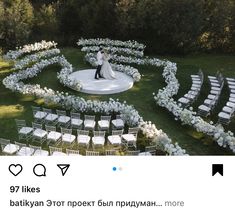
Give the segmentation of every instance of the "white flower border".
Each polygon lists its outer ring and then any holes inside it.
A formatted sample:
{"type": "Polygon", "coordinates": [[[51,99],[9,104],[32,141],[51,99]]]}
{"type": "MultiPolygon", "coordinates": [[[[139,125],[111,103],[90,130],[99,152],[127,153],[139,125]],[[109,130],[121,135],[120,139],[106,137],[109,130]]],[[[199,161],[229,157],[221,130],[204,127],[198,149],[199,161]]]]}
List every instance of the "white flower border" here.
{"type": "MultiPolygon", "coordinates": [[[[62,68],[60,72],[57,73],[57,77],[62,84],[78,91],[82,88],[82,84],[74,79],[71,79],[69,75],[73,72],[73,68],[71,64],[66,60],[64,56],[60,56],[60,49],[55,48],[57,44],[53,41],[48,42],[42,41],[41,42],[29,45],[25,45],[18,50],[8,52],[4,57],[8,60],[15,60],[14,69],[18,70],[26,68],[27,66],[36,62],[32,67],[20,73],[12,74],[15,76],[10,79],[3,80],[9,88],[13,90],[18,89],[19,85],[17,86],[18,82],[13,83],[18,79],[16,78],[22,79],[26,79],[28,74],[36,74],[40,72],[45,67],[56,63],[60,64],[62,68]],[[16,59],[24,54],[29,53],[36,52],[41,51],[37,53],[24,56],[22,59],[16,59]],[[54,47],[53,49],[49,48],[54,47]]],[[[28,87],[26,91],[29,91],[28,87]]],[[[21,92],[24,93],[26,92],[21,92]]]]}
{"type": "Polygon", "coordinates": [[[53,56],[60,54],[60,50],[56,48],[54,49],[48,50],[39,52],[35,54],[31,54],[27,56],[26,55],[23,59],[17,60],[14,66],[14,68],[18,70],[21,69],[22,69],[32,63],[37,62],[41,59],[43,58],[45,59],[50,57],[53,56]]]}
{"type": "Polygon", "coordinates": [[[77,43],[78,45],[83,47],[88,46],[100,46],[100,45],[104,46],[121,47],[127,48],[134,49],[141,51],[143,51],[144,50],[146,46],[143,44],[139,43],[136,41],[131,40],[125,41],[115,40],[107,39],[109,38],[103,39],[99,38],[95,39],[86,39],[80,38],[77,43]]]}
{"type": "Polygon", "coordinates": [[[11,60],[15,60],[21,56],[25,54],[42,50],[47,50],[51,48],[56,48],[57,45],[58,44],[53,41],[48,41],[42,40],[41,42],[37,42],[33,44],[23,45],[25,46],[20,47],[15,50],[10,50],[4,57],[4,59],[11,60]]]}
{"type": "MultiPolygon", "coordinates": [[[[127,48],[114,47],[110,46],[106,46],[105,49],[109,51],[109,53],[114,54],[112,53],[117,53],[129,55],[133,56],[142,57],[143,57],[144,53],[145,52],[133,49],[127,48]]],[[[81,51],[83,52],[90,53],[98,52],[99,50],[99,46],[86,46],[82,47],[81,51]]]]}

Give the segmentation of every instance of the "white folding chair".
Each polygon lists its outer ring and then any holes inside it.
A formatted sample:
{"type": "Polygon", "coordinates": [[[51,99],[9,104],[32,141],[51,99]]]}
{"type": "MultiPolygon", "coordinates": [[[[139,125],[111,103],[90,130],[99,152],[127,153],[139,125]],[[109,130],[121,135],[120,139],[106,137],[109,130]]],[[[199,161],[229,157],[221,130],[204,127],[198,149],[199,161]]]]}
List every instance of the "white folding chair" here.
{"type": "Polygon", "coordinates": [[[23,120],[15,119],[15,121],[17,128],[19,139],[19,140],[23,140],[24,139],[28,141],[32,138],[32,136],[33,128],[29,127],[27,127],[25,120],[23,120]]]}
{"type": "Polygon", "coordinates": [[[230,94],[230,98],[235,98],[235,94],[231,93],[230,94]]]}
{"type": "Polygon", "coordinates": [[[209,106],[215,106],[216,102],[215,100],[207,99],[204,100],[204,105],[211,107],[209,106]]]}
{"type": "Polygon", "coordinates": [[[51,146],[49,146],[50,154],[52,156],[66,156],[66,154],[62,152],[62,148],[55,147],[51,146]]]}
{"type": "Polygon", "coordinates": [[[191,100],[185,97],[180,97],[182,98],[178,99],[178,101],[181,105],[184,109],[185,108],[189,106],[191,102],[191,100]]]}
{"type": "Polygon", "coordinates": [[[82,129],[83,122],[84,121],[80,119],[80,114],[79,113],[71,112],[71,127],[74,128],[78,129],[82,129]]]}
{"type": "Polygon", "coordinates": [[[62,135],[61,133],[56,131],[56,127],[55,126],[51,126],[45,125],[45,128],[47,132],[47,144],[50,145],[48,144],[52,143],[56,145],[59,145],[62,141],[62,135]]]}
{"type": "Polygon", "coordinates": [[[105,131],[94,131],[94,136],[92,138],[92,144],[93,148],[98,147],[104,147],[105,139],[105,131]]]}
{"type": "Polygon", "coordinates": [[[227,106],[232,108],[235,109],[235,103],[231,102],[227,102],[226,105],[227,106]]]}
{"type": "Polygon", "coordinates": [[[98,122],[98,126],[99,130],[108,130],[110,126],[110,124],[111,116],[101,116],[101,120],[99,121],[98,122]]]}
{"type": "Polygon", "coordinates": [[[2,150],[2,153],[6,145],[10,144],[10,140],[6,139],[0,138],[1,152],[2,150]]]}
{"type": "Polygon", "coordinates": [[[0,141],[2,153],[4,155],[13,155],[19,150],[19,146],[15,144],[11,144],[10,141],[11,140],[5,139],[0,138],[0,141]]]}
{"type": "Polygon", "coordinates": [[[33,115],[35,122],[39,123],[43,123],[44,121],[44,119],[47,115],[47,113],[42,111],[40,107],[32,106],[31,109],[32,107],[33,115]]]}
{"type": "Polygon", "coordinates": [[[132,147],[136,148],[136,144],[139,128],[137,127],[133,127],[135,128],[129,128],[128,133],[129,134],[123,134],[122,137],[122,144],[126,146],[128,148],[132,147]]]}
{"type": "Polygon", "coordinates": [[[112,120],[112,124],[115,129],[123,129],[124,127],[124,122],[121,117],[120,115],[116,115],[116,119],[112,120]]]}
{"type": "Polygon", "coordinates": [[[4,149],[3,148],[3,153],[7,155],[15,155],[20,149],[20,148],[17,144],[11,143],[7,145],[6,145],[4,149]]]}
{"type": "Polygon", "coordinates": [[[81,145],[86,146],[87,149],[89,146],[90,141],[91,137],[89,135],[89,131],[83,130],[77,130],[77,139],[78,145],[81,145]]]}
{"type": "Polygon", "coordinates": [[[42,124],[34,123],[32,123],[32,126],[34,130],[33,131],[33,141],[39,142],[41,145],[45,140],[46,142],[47,133],[46,131],[42,129],[42,124]]]}
{"type": "Polygon", "coordinates": [[[14,143],[19,146],[19,149],[17,153],[15,154],[18,156],[32,156],[34,152],[34,149],[30,147],[27,147],[26,144],[21,143],[17,142],[14,143]]]}
{"type": "Polygon", "coordinates": [[[95,123],[96,125],[95,120],[95,116],[85,115],[84,125],[84,129],[87,130],[94,130],[95,128],[95,123]]]}
{"type": "Polygon", "coordinates": [[[112,133],[112,135],[108,136],[108,140],[109,144],[114,146],[118,146],[122,144],[121,137],[122,139],[123,130],[113,130],[112,133]]]}
{"type": "Polygon", "coordinates": [[[71,120],[69,116],[66,115],[66,111],[58,110],[56,110],[56,112],[58,116],[58,125],[60,126],[69,127],[70,123],[71,120]]]}
{"type": "Polygon", "coordinates": [[[229,101],[230,102],[235,103],[235,98],[231,98],[230,96],[229,101]]]}
{"type": "Polygon", "coordinates": [[[86,156],[99,156],[99,152],[93,151],[86,151],[86,156]]]}
{"type": "Polygon", "coordinates": [[[224,112],[228,114],[232,114],[234,111],[234,109],[230,107],[226,106],[224,106],[222,110],[224,112]]]}
{"type": "Polygon", "coordinates": [[[230,81],[235,82],[235,78],[226,78],[227,81],[230,81]]]}
{"type": "Polygon", "coordinates": [[[49,124],[52,125],[56,125],[58,121],[58,115],[53,113],[52,114],[52,110],[47,108],[43,108],[43,110],[46,114],[47,112],[47,115],[44,120],[45,120],[45,123],[49,125],[49,124]]]}
{"type": "Polygon", "coordinates": [[[229,113],[229,114],[224,112],[220,112],[218,115],[219,119],[218,122],[224,124],[224,125],[228,125],[231,121],[232,114],[234,113],[234,109],[233,111],[229,113]]]}
{"type": "Polygon", "coordinates": [[[210,115],[211,107],[209,106],[204,105],[200,105],[198,108],[198,115],[203,116],[201,117],[206,117],[210,115]]]}
{"type": "Polygon", "coordinates": [[[76,136],[72,134],[72,129],[62,128],[61,129],[62,139],[62,143],[67,145],[72,146],[75,144],[76,136]]]}
{"type": "Polygon", "coordinates": [[[45,150],[41,150],[43,149],[39,146],[29,145],[29,147],[34,149],[34,152],[32,156],[49,156],[49,152],[45,150]]]}

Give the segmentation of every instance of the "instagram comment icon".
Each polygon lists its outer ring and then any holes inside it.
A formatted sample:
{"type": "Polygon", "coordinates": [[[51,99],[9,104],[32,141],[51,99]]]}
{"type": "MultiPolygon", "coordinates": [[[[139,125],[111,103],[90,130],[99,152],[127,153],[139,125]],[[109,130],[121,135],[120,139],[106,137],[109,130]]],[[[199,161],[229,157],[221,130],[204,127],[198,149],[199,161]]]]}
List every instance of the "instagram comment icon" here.
{"type": "Polygon", "coordinates": [[[46,167],[42,164],[36,164],[33,169],[33,172],[35,176],[40,177],[45,177],[46,175],[46,167]]]}

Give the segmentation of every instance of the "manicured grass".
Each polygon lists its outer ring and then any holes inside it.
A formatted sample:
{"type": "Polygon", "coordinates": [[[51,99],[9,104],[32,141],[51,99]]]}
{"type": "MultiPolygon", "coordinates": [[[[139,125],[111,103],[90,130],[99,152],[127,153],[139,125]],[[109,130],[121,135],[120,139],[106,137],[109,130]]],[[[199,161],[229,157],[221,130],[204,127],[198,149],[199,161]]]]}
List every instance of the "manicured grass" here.
{"type": "MultiPolygon", "coordinates": [[[[146,120],[150,120],[156,124],[157,128],[162,129],[175,141],[176,141],[192,155],[228,155],[233,153],[231,151],[220,147],[212,141],[212,139],[200,133],[195,132],[193,129],[187,126],[182,126],[179,122],[174,120],[173,116],[168,112],[154,103],[152,93],[165,86],[161,73],[162,69],[146,66],[136,66],[143,76],[140,82],[135,84],[133,88],[128,91],[122,93],[106,96],[89,95],[73,91],[67,88],[62,86],[56,78],[56,74],[60,69],[55,66],[50,66],[42,72],[39,76],[26,82],[39,84],[43,87],[45,86],[60,91],[65,91],[89,99],[106,100],[110,97],[117,98],[121,101],[127,101],[128,104],[132,104],[146,120]]],[[[195,110],[203,101],[209,92],[209,86],[206,77],[208,75],[214,75],[218,69],[226,76],[235,77],[235,61],[234,56],[206,55],[193,55],[184,57],[161,57],[177,62],[178,68],[177,77],[181,83],[179,94],[176,99],[185,93],[190,88],[191,82],[190,75],[197,73],[200,68],[203,70],[206,82],[203,86],[203,91],[200,97],[194,106],[195,110]]],[[[27,120],[29,124],[32,120],[32,113],[30,107],[36,103],[40,104],[44,101],[28,96],[21,95],[8,91],[2,84],[2,79],[10,73],[8,66],[1,68],[5,63],[0,61],[0,93],[1,98],[0,103],[0,137],[12,139],[17,138],[16,128],[14,124],[14,118],[22,118],[27,120]]],[[[75,70],[85,69],[90,67],[84,60],[84,54],[78,49],[70,48],[66,48],[61,50],[68,60],[74,66],[75,70]]],[[[225,84],[221,101],[216,108],[211,119],[216,122],[218,113],[228,97],[228,90],[225,84]]],[[[235,132],[235,118],[227,128],[235,132]]]]}

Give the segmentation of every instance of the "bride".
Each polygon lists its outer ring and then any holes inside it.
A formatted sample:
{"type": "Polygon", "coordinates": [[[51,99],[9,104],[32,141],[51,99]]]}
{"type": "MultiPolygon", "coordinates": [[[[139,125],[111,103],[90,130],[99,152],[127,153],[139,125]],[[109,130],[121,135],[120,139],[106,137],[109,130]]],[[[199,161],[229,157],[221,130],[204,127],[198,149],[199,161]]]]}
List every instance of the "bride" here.
{"type": "Polygon", "coordinates": [[[103,52],[104,50],[103,57],[103,63],[100,74],[101,74],[102,77],[106,79],[115,79],[116,77],[115,78],[115,73],[114,73],[110,64],[108,61],[110,58],[109,54],[108,54],[107,50],[104,49],[103,52]]]}

